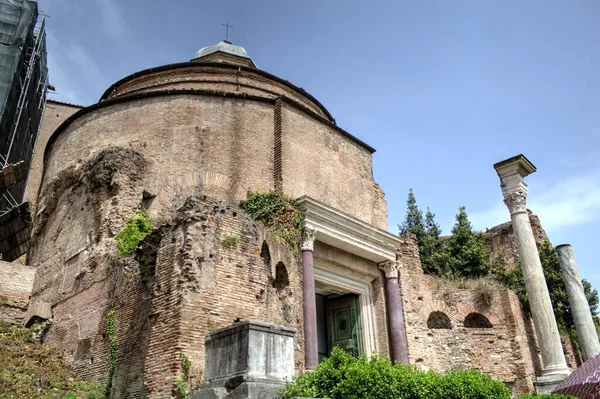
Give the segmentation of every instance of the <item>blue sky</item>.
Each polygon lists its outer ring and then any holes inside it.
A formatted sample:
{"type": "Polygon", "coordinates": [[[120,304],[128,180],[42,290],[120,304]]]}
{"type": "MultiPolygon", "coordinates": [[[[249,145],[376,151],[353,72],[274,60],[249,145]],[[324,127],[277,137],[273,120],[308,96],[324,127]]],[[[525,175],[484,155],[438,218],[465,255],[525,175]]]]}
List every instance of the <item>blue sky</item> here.
{"type": "Polygon", "coordinates": [[[223,22],[233,24],[229,40],[245,47],[259,68],[288,80],[310,92],[328,108],[340,126],[375,147],[374,172],[388,199],[390,232],[403,220],[408,188],[413,187],[420,207],[431,207],[446,234],[451,229],[458,206],[464,205],[475,227],[481,229],[509,220],[492,164],[522,152],[539,168],[529,179],[528,206],[539,216],[553,244],[572,243],[582,275],[600,289],[600,268],[596,246],[599,240],[600,198],[600,2],[572,0],[485,1],[479,0],[375,1],[293,1],[39,0],[40,9],[48,13],[48,45],[51,82],[57,87],[54,99],[86,105],[96,102],[106,87],[124,76],[149,67],[189,60],[199,48],[224,39],[223,22]]]}

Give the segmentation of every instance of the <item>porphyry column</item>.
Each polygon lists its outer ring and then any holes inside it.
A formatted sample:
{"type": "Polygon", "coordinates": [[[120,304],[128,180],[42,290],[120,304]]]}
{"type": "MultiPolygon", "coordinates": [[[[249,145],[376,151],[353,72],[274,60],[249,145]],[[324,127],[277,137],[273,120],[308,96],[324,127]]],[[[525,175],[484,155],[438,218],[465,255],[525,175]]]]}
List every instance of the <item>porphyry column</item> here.
{"type": "Polygon", "coordinates": [[[393,261],[389,260],[379,264],[379,268],[384,271],[386,283],[386,300],[388,307],[388,315],[391,338],[391,356],[393,361],[409,364],[408,353],[408,348],[405,328],[405,324],[402,297],[400,292],[399,270],[402,266],[399,261],[393,261]]]}
{"type": "Polygon", "coordinates": [[[315,368],[318,362],[317,322],[315,287],[313,262],[314,246],[314,238],[315,230],[311,228],[305,227],[303,234],[301,249],[302,255],[303,277],[303,303],[304,325],[305,361],[305,368],[310,370],[315,368]]]}
{"type": "Polygon", "coordinates": [[[590,309],[575,260],[571,245],[565,244],[556,247],[560,263],[563,278],[574,322],[579,340],[584,353],[585,360],[590,359],[600,352],[600,344],[590,309]]]}
{"type": "Polygon", "coordinates": [[[542,359],[542,375],[538,380],[538,384],[552,385],[559,382],[570,373],[564,356],[559,333],[542,267],[526,207],[527,185],[524,181],[524,177],[536,171],[535,167],[524,155],[519,155],[498,163],[494,167],[500,178],[504,201],[509,210],[516,239],[519,257],[523,273],[525,284],[542,359]]]}

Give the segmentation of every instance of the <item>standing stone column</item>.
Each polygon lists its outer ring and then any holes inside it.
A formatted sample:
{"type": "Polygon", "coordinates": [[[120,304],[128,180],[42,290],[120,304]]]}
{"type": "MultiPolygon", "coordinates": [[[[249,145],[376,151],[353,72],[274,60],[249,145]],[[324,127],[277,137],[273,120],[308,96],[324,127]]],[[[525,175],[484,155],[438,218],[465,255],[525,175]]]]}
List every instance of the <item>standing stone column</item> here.
{"type": "Polygon", "coordinates": [[[535,167],[524,155],[519,155],[493,165],[500,178],[504,201],[509,210],[517,243],[518,251],[531,311],[542,359],[542,373],[536,384],[539,391],[544,392],[552,389],[570,373],[564,356],[559,333],[542,267],[526,207],[527,185],[524,181],[524,177],[536,171],[535,167]]]}
{"type": "Polygon", "coordinates": [[[566,289],[568,298],[576,329],[584,354],[585,360],[590,359],[600,352],[600,344],[590,309],[575,260],[571,245],[567,244],[556,246],[562,272],[562,276],[566,289]]]}
{"type": "Polygon", "coordinates": [[[399,261],[393,261],[389,260],[380,264],[379,268],[384,271],[386,282],[386,299],[388,311],[388,315],[391,338],[391,355],[393,361],[400,362],[405,364],[409,364],[408,353],[408,348],[405,328],[404,311],[398,272],[402,266],[399,261]]]}
{"type": "Polygon", "coordinates": [[[315,230],[305,226],[301,247],[303,271],[303,303],[304,325],[305,359],[305,368],[309,370],[315,368],[318,362],[317,322],[316,303],[314,272],[313,260],[314,248],[314,238],[315,230]]]}

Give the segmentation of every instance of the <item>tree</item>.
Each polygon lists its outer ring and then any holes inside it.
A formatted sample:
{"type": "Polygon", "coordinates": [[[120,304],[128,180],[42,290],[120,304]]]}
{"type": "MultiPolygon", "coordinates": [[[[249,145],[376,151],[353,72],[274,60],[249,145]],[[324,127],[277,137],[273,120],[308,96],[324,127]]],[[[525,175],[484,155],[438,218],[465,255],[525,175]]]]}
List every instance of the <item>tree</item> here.
{"type": "Polygon", "coordinates": [[[413,192],[412,187],[409,191],[407,202],[407,210],[405,220],[399,227],[400,234],[411,233],[416,235],[417,241],[421,241],[425,233],[425,230],[423,222],[423,216],[422,212],[419,208],[416,203],[416,199],[413,192]]]}
{"type": "Polygon", "coordinates": [[[490,254],[481,232],[474,232],[471,224],[469,220],[464,206],[461,206],[456,217],[456,222],[452,230],[452,234],[446,247],[447,255],[449,262],[450,271],[452,275],[474,278],[481,277],[489,274],[491,269],[490,260],[490,254]]]}
{"type": "Polygon", "coordinates": [[[449,274],[448,260],[446,255],[445,257],[443,242],[441,238],[441,230],[439,226],[435,221],[435,215],[428,207],[427,209],[424,226],[425,232],[419,246],[421,262],[424,272],[440,276],[443,276],[449,274]]]}
{"type": "MultiPolygon", "coordinates": [[[[539,254],[554,313],[559,329],[570,334],[572,337],[576,337],[575,327],[562,276],[558,255],[547,238],[539,249],[539,254]]],[[[529,310],[527,294],[526,290],[521,266],[518,265],[509,271],[501,267],[495,268],[495,274],[497,279],[511,289],[515,291],[521,300],[526,310],[529,310]]],[[[584,291],[588,301],[592,315],[595,315],[599,304],[599,298],[597,290],[593,289],[590,283],[586,280],[582,280],[584,291]]]]}

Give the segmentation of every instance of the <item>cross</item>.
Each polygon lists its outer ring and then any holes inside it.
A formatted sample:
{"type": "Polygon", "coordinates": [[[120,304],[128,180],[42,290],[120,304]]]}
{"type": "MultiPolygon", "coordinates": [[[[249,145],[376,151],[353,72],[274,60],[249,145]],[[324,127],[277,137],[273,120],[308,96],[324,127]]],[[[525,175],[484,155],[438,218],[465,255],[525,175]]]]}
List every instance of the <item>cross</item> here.
{"type": "Polygon", "coordinates": [[[233,28],[233,26],[229,25],[227,20],[227,23],[225,24],[221,24],[221,25],[226,27],[226,40],[228,40],[228,32],[229,28],[233,28]]]}

